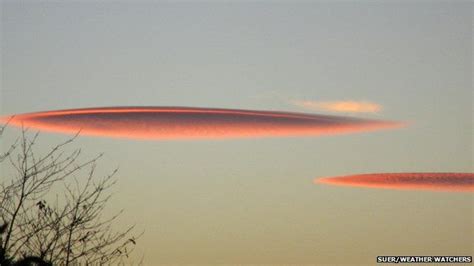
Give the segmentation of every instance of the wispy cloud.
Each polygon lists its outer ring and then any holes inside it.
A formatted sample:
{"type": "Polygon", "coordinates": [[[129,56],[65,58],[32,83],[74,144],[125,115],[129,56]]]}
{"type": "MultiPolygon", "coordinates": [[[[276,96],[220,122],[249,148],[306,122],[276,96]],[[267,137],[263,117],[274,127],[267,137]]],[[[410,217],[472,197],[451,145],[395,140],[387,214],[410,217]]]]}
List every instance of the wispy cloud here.
{"type": "Polygon", "coordinates": [[[352,113],[376,113],[382,110],[382,106],[378,104],[370,102],[364,101],[320,101],[299,100],[295,100],[291,102],[297,106],[308,110],[323,111],[335,112],[352,113]]]}
{"type": "Polygon", "coordinates": [[[267,111],[180,107],[107,107],[105,108],[96,108],[63,110],[22,114],[15,115],[10,121],[10,125],[23,126],[46,131],[70,134],[76,134],[80,129],[81,135],[139,139],[209,139],[234,138],[272,137],[329,135],[399,127],[404,124],[390,121],[362,119],[350,117],[267,111]]]}
{"type": "Polygon", "coordinates": [[[354,175],[334,177],[318,178],[313,181],[316,183],[320,183],[334,185],[376,188],[394,189],[417,190],[453,191],[474,191],[474,173],[376,173],[374,174],[368,174],[354,175]]]}

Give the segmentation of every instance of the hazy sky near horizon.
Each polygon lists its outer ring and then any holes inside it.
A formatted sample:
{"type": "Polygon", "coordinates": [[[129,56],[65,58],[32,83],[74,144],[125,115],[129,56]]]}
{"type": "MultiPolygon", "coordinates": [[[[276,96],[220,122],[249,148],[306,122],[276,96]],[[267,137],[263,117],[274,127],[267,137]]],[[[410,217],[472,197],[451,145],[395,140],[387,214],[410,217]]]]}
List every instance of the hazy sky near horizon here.
{"type": "MultiPolygon", "coordinates": [[[[472,149],[472,3],[466,2],[330,2],[282,3],[262,2],[197,3],[92,1],[51,2],[37,1],[1,1],[1,71],[0,110],[2,115],[60,109],[113,106],[184,106],[310,112],[293,105],[294,101],[358,101],[379,104],[382,108],[378,113],[359,113],[357,117],[409,122],[406,128],[336,136],[232,140],[142,141],[81,136],[75,143],[89,155],[105,152],[100,168],[106,171],[119,166],[118,182],[110,210],[125,208],[122,224],[135,223],[146,231],[137,248],[137,256],[144,255],[146,264],[161,263],[374,263],[376,255],[473,255],[473,195],[468,193],[397,191],[315,185],[313,178],[375,172],[473,172],[472,149]]],[[[64,135],[43,133],[40,150],[65,139],[64,135]]],[[[2,139],[2,144],[11,142],[19,131],[10,128],[2,139]]],[[[2,175],[11,171],[2,166],[2,175]]]]}

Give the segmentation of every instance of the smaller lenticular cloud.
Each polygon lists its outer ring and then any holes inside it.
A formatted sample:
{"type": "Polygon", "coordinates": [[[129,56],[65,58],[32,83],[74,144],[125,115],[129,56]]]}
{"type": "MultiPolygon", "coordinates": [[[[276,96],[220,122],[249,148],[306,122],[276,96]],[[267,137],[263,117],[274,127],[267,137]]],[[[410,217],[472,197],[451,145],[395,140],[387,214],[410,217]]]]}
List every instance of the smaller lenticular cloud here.
{"type": "Polygon", "coordinates": [[[339,112],[350,113],[376,113],[382,110],[382,106],[378,104],[370,102],[362,101],[330,101],[324,102],[312,101],[296,100],[291,102],[297,106],[305,109],[319,111],[339,112]]]}
{"type": "Polygon", "coordinates": [[[474,173],[377,173],[375,174],[365,174],[344,176],[334,177],[318,178],[314,180],[314,183],[320,183],[334,185],[375,188],[394,189],[417,190],[450,191],[474,191],[474,173]]]}

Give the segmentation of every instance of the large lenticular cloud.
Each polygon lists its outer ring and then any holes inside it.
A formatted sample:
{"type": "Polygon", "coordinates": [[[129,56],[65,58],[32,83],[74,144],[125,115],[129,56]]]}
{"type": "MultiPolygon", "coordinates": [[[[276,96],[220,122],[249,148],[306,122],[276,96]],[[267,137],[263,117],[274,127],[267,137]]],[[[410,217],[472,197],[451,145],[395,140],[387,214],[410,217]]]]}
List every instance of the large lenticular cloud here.
{"type": "MultiPolygon", "coordinates": [[[[82,135],[140,139],[200,139],[266,137],[297,136],[313,136],[325,134],[336,134],[398,127],[402,124],[395,122],[361,119],[336,116],[266,111],[199,108],[177,107],[110,107],[106,108],[73,109],[22,114],[13,116],[9,123],[15,126],[22,126],[44,131],[74,134],[80,130],[82,135]]],[[[3,123],[9,118],[3,117],[3,123]]]]}
{"type": "Polygon", "coordinates": [[[323,178],[315,179],[315,183],[320,183],[334,185],[365,187],[375,188],[396,189],[419,190],[452,191],[474,191],[474,173],[379,173],[375,174],[366,174],[323,178]]]}

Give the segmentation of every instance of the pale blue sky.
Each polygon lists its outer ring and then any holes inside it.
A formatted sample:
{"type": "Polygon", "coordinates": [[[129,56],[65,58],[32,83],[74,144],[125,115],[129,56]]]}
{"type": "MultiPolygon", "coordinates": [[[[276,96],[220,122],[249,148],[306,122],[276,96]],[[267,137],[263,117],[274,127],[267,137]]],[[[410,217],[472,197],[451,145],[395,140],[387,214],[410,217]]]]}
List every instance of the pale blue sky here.
{"type": "MultiPolygon", "coordinates": [[[[179,263],[183,262],[328,263],[342,254],[358,263],[372,262],[381,254],[448,255],[472,251],[472,196],[468,194],[394,191],[332,187],[312,184],[314,177],[374,172],[436,171],[472,172],[472,3],[464,2],[373,2],[242,3],[183,3],[93,1],[51,2],[2,1],[1,32],[1,114],[8,114],[70,108],[131,105],[186,106],[302,111],[289,103],[295,99],[323,101],[342,100],[366,100],[381,104],[384,111],[367,117],[411,122],[408,128],[370,133],[327,137],[210,141],[138,141],[83,137],[76,142],[89,154],[106,152],[102,168],[106,170],[120,165],[119,182],[113,208],[125,207],[124,220],[146,229],[140,251],[149,262],[179,263]]],[[[56,134],[43,134],[44,146],[66,138],[56,134]]],[[[5,143],[16,135],[13,129],[5,137],[5,143]]]]}

